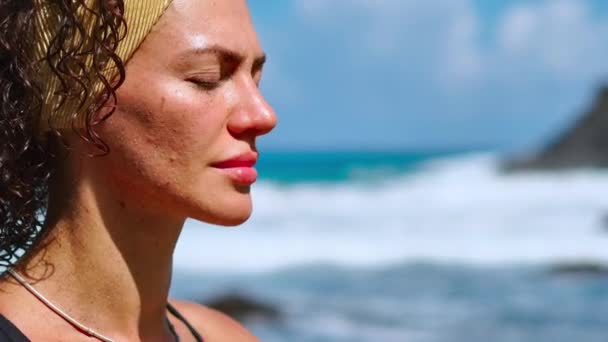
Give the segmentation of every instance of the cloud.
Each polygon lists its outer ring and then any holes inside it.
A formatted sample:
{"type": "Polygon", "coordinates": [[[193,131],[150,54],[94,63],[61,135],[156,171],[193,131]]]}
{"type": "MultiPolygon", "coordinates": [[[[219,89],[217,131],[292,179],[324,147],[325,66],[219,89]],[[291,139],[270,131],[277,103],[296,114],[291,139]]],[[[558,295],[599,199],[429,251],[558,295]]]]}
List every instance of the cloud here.
{"type": "Polygon", "coordinates": [[[499,23],[497,42],[497,60],[503,60],[512,63],[524,65],[529,69],[535,69],[539,72],[549,73],[561,80],[588,78],[598,75],[598,71],[606,72],[608,65],[606,58],[608,54],[608,25],[604,17],[599,19],[594,17],[588,2],[575,0],[547,0],[539,3],[525,4],[514,6],[505,13],[499,23]]]}
{"type": "Polygon", "coordinates": [[[300,14],[320,29],[331,31],[341,24],[347,27],[342,38],[348,41],[353,54],[362,54],[364,59],[375,58],[380,60],[402,56],[404,63],[415,63],[429,71],[428,75],[441,82],[461,87],[463,81],[478,81],[484,77],[493,77],[492,72],[502,65],[511,70],[533,70],[550,73],[561,79],[589,77],[600,69],[607,70],[606,66],[608,27],[606,20],[593,17],[588,1],[570,0],[549,0],[519,3],[515,2],[502,13],[495,24],[496,37],[492,37],[496,44],[484,46],[481,37],[482,30],[492,29],[480,26],[481,17],[472,0],[432,0],[426,1],[394,0],[296,0],[296,6],[300,14]]]}
{"type": "Polygon", "coordinates": [[[408,69],[418,68],[423,65],[437,67],[436,72],[431,75],[443,80],[446,73],[458,78],[468,78],[479,71],[480,59],[474,46],[479,24],[471,1],[451,0],[420,1],[398,0],[296,0],[296,6],[300,13],[312,26],[329,32],[339,30],[350,49],[351,56],[375,63],[374,59],[382,63],[389,61],[399,60],[401,64],[394,66],[408,73],[408,69]]]}

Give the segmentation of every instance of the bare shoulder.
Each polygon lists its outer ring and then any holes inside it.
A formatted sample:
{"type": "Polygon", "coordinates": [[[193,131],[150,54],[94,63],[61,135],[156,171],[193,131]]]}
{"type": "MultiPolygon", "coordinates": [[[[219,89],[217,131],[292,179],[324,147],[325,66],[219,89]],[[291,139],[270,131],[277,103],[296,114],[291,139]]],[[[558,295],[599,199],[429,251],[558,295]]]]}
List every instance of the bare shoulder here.
{"type": "Polygon", "coordinates": [[[237,321],[225,314],[221,312],[211,308],[192,302],[173,300],[169,301],[203,336],[206,342],[238,341],[247,342],[260,342],[257,338],[237,321]]]}

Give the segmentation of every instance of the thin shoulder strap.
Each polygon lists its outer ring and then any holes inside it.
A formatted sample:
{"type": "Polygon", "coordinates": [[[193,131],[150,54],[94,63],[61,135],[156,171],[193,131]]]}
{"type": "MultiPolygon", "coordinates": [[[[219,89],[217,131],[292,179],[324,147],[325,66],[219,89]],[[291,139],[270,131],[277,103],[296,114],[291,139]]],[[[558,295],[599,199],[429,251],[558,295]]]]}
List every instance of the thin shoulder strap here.
{"type": "Polygon", "coordinates": [[[180,321],[185,324],[188,329],[194,337],[197,342],[204,342],[204,340],[202,337],[190,323],[179,313],[175,307],[174,307],[169,303],[167,303],[167,308],[170,313],[180,321]]]}

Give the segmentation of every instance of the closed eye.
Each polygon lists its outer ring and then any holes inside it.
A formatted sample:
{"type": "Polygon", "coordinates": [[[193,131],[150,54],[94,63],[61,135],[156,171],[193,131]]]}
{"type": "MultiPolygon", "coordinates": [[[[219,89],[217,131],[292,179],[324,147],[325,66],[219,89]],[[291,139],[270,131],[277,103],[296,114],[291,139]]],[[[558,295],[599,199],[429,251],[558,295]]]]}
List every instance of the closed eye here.
{"type": "Polygon", "coordinates": [[[206,89],[215,89],[220,85],[222,81],[222,77],[220,72],[207,72],[209,73],[204,73],[193,75],[186,80],[193,83],[206,89]]]}

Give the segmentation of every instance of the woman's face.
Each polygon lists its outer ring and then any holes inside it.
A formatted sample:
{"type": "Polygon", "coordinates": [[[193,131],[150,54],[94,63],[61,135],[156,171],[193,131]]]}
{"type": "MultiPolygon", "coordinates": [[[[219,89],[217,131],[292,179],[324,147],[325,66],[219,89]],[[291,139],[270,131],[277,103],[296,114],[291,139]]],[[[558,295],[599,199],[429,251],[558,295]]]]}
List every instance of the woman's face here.
{"type": "Polygon", "coordinates": [[[264,61],[264,54],[253,28],[245,0],[174,0],[126,66],[126,81],[117,91],[118,103],[117,110],[99,131],[103,139],[110,145],[111,151],[107,157],[95,159],[97,173],[125,205],[135,205],[150,210],[159,210],[178,217],[190,217],[215,224],[232,225],[243,223],[251,214],[250,186],[255,179],[255,169],[251,168],[257,157],[256,138],[271,131],[276,124],[275,114],[258,89],[264,61]]]}

